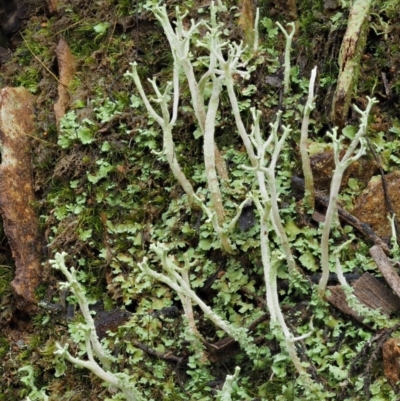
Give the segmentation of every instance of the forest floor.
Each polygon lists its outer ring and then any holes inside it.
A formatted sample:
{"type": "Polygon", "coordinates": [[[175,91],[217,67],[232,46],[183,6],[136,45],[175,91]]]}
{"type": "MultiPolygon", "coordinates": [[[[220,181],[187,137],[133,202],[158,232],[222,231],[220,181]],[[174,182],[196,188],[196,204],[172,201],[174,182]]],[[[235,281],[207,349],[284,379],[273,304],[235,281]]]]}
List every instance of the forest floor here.
{"type": "MultiPolygon", "coordinates": [[[[58,376],[61,364],[54,355],[55,343],[71,343],[70,351],[79,353],[82,336],[75,323],[82,321],[76,299],[58,286],[65,278],[51,267],[49,261],[58,252],[67,251],[69,265],[75,267],[96,312],[96,327],[117,360],[112,369],[131,375],[147,399],[184,400],[214,400],[226,377],[238,364],[243,369],[232,399],[239,400],[310,400],[280,342],[270,333],[259,239],[259,225],[255,208],[244,209],[232,237],[236,248],[233,256],[223,251],[201,210],[191,207],[164,159],[151,152],[163,148],[162,133],[148,114],[131,79],[124,76],[132,61],[138,62],[138,72],[147,93],[153,93],[147,78],[155,77],[162,86],[172,77],[173,60],[162,28],[140,0],[50,1],[46,3],[30,1],[18,31],[4,32],[4,43],[0,50],[0,86],[23,87],[35,96],[35,133],[30,140],[32,181],[35,199],[32,204],[40,237],[40,261],[43,265],[36,296],[41,306],[28,313],[17,305],[11,285],[15,272],[15,256],[5,229],[0,225],[0,376],[0,400],[44,399],[44,392],[53,400],[104,400],[113,397],[97,376],[63,361],[64,375],[58,376]],[[204,302],[237,327],[250,329],[259,353],[253,362],[234,341],[215,327],[196,306],[195,315],[208,359],[201,365],[186,334],[181,303],[173,290],[159,282],[144,280],[139,265],[156,241],[166,243],[182,265],[185,251],[197,255],[190,277],[192,287],[204,302]],[[20,367],[32,367],[37,393],[25,385],[20,367]]],[[[332,106],[339,75],[339,54],[346,31],[350,8],[347,2],[310,1],[288,2],[260,0],[260,51],[248,62],[254,69],[249,80],[236,79],[244,119],[251,125],[250,105],[261,110],[261,128],[266,134],[279,109],[283,109],[284,122],[294,128],[278,163],[280,206],[293,255],[304,274],[304,281],[293,283],[283,263],[278,270],[279,299],[290,328],[300,335],[307,332],[313,319],[314,335],[300,342],[297,350],[315,382],[322,387],[327,400],[395,400],[399,393],[394,378],[384,373],[382,348],[387,338],[400,336],[397,302],[393,294],[386,325],[379,326],[333,304],[317,302],[314,295],[320,272],[320,224],[324,219],[327,206],[318,200],[314,215],[307,214],[293,178],[302,178],[299,144],[303,107],[306,101],[311,70],[317,65],[316,105],[311,115],[309,143],[316,192],[329,197],[330,182],[335,168],[329,133],[336,124],[332,106]],[[285,39],[274,22],[295,22],[296,30],[291,53],[291,97],[283,99],[284,51],[285,39]]],[[[359,219],[356,223],[340,215],[342,227],[337,228],[331,241],[332,248],[351,240],[342,258],[344,272],[357,278],[368,272],[391,292],[369,251],[377,236],[387,248],[394,267],[400,258],[392,241],[392,228],[387,214],[400,215],[400,6],[394,0],[376,2],[370,11],[365,44],[358,62],[359,75],[350,101],[364,111],[368,96],[378,100],[369,117],[367,153],[345,172],[339,199],[345,213],[359,219]],[[370,232],[360,223],[368,223],[370,232]]],[[[230,218],[254,184],[254,178],[240,167],[248,161],[233,118],[226,93],[222,94],[215,140],[230,175],[224,193],[230,218]]],[[[182,83],[178,124],[173,128],[178,159],[197,192],[207,197],[202,141],[191,106],[188,84],[182,83]]],[[[249,40],[245,13],[247,1],[230,2],[232,12],[220,13],[231,41],[249,40]]],[[[177,4],[188,11],[187,21],[209,18],[209,2],[177,1],[166,1],[171,20],[177,4]]],[[[341,118],[340,134],[346,136],[344,150],[359,124],[359,114],[351,108],[341,118]]],[[[270,235],[273,250],[281,248],[274,235],[270,235]]],[[[336,286],[337,278],[331,277],[330,286],[336,286]]]]}

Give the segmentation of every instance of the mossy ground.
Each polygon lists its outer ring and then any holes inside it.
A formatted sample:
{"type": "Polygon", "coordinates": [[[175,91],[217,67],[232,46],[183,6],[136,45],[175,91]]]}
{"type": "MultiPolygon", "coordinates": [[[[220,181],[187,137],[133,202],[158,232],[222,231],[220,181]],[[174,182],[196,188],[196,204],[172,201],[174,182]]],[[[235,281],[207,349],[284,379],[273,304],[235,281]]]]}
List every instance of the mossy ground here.
{"type": "MultiPolygon", "coordinates": [[[[136,60],[147,92],[152,92],[146,78],[156,76],[159,82],[167,82],[173,67],[168,45],[160,27],[140,1],[100,0],[95,3],[79,0],[60,2],[57,15],[49,16],[39,6],[26,23],[18,45],[0,71],[1,85],[24,86],[37,96],[36,112],[37,134],[32,143],[32,161],[38,211],[43,237],[44,283],[37,291],[40,298],[52,303],[64,302],[57,283],[63,278],[49,268],[47,261],[56,251],[67,251],[92,299],[103,299],[106,309],[125,308],[141,316],[161,307],[179,304],[170,290],[157,283],[139,286],[135,281],[139,271],[137,264],[147,252],[151,238],[174,243],[179,249],[196,248],[203,261],[195,269],[195,283],[200,289],[216,271],[220,273],[212,289],[202,292],[206,300],[233,322],[240,316],[246,326],[257,316],[257,297],[265,298],[256,227],[245,234],[236,231],[239,253],[231,258],[209,245],[207,235],[199,236],[206,225],[199,211],[189,211],[182,192],[165,163],[149,151],[162,149],[162,139],[157,127],[149,125],[145,110],[131,108],[131,95],[138,95],[132,82],[124,77],[130,62],[136,60]],[[60,37],[67,42],[77,60],[77,72],[70,90],[70,107],[81,121],[88,117],[93,123],[93,140],[89,146],[76,141],[66,150],[59,146],[53,106],[57,99],[58,71],[55,50],[60,37]],[[102,121],[99,109],[112,115],[108,121],[102,121]],[[246,295],[241,288],[247,288],[252,295],[246,295]]],[[[137,356],[136,372],[149,398],[170,400],[213,399],[216,386],[195,388],[195,384],[223,380],[238,362],[242,368],[240,386],[255,399],[295,399],[295,374],[284,359],[281,363],[286,372],[279,371],[279,362],[271,371],[271,362],[279,353],[279,344],[267,335],[268,324],[258,326],[256,336],[265,336],[257,367],[242,354],[210,365],[204,371],[171,365],[128,347],[132,338],[162,352],[190,355],[183,337],[181,320],[138,320],[135,331],[121,330],[117,341],[110,340],[110,345],[120,357],[121,366],[129,371],[132,367],[124,365],[124,359],[137,356]]],[[[0,285],[1,297],[0,376],[0,400],[20,400],[28,393],[20,381],[19,367],[34,365],[38,389],[45,385],[52,400],[102,400],[108,392],[92,374],[69,366],[63,377],[54,378],[54,343],[68,341],[67,322],[64,314],[55,315],[45,311],[32,319],[14,310],[12,296],[7,285],[12,279],[12,260],[5,236],[1,230],[0,285]]],[[[301,118],[298,104],[305,103],[306,93],[302,79],[308,77],[314,65],[318,65],[320,77],[311,139],[325,142],[324,134],[329,126],[329,109],[337,76],[337,59],[347,20],[346,9],[341,15],[324,11],[324,1],[304,1],[297,3],[297,32],[292,55],[292,64],[298,67],[293,82],[293,98],[285,104],[287,121],[296,129],[282,158],[289,171],[280,171],[282,181],[287,184],[291,175],[299,172],[297,145],[301,118]]],[[[371,120],[370,137],[391,141],[396,135],[388,129],[400,125],[399,105],[400,83],[399,10],[389,2],[378,2],[370,19],[376,29],[370,29],[354,103],[363,106],[366,96],[376,96],[380,101],[371,120]],[[385,88],[383,73],[388,83],[385,88]]],[[[267,76],[282,77],[283,38],[261,27],[260,40],[265,52],[255,61],[256,69],[246,86],[255,85],[257,92],[251,97],[241,97],[262,110],[262,125],[265,132],[282,103],[277,88],[267,83],[267,76]]],[[[181,117],[174,132],[178,155],[187,175],[199,189],[205,184],[202,168],[202,140],[194,138],[195,122],[190,112],[189,90],[183,86],[181,117]]],[[[227,100],[223,98],[216,140],[237,183],[226,193],[232,204],[242,200],[251,181],[239,168],[244,156],[227,100]]],[[[314,343],[310,358],[317,362],[317,353],[340,351],[345,355],[371,332],[331,309],[332,326],[316,317],[314,322],[324,347],[314,343]]],[[[282,301],[288,307],[299,304],[299,318],[290,318],[293,325],[301,328],[312,314],[307,305],[311,300],[305,288],[282,288],[282,301]]],[[[294,12],[276,2],[265,0],[259,2],[262,20],[267,17],[285,23],[294,12]]],[[[198,312],[199,328],[210,341],[216,341],[221,334],[198,312]]],[[[242,39],[237,16],[232,13],[225,15],[232,39],[242,39]]],[[[341,386],[322,369],[318,373],[326,388],[339,396],[341,386]]],[[[192,18],[202,18],[208,13],[189,1],[185,3],[192,18]]],[[[289,216],[293,216],[294,204],[288,193],[282,200],[289,216]]],[[[371,374],[370,381],[383,382],[380,365],[371,374]]],[[[348,259],[361,250],[367,252],[367,247],[363,244],[349,252],[348,259]]],[[[349,387],[349,397],[357,401],[357,391],[349,387]]],[[[170,1],[168,6],[172,16],[178,2],[170,1]]],[[[388,158],[387,170],[397,168],[388,158]]],[[[349,115],[349,123],[356,123],[355,115],[349,115]]],[[[388,391],[388,385],[382,384],[381,393],[388,391]]],[[[303,229],[304,237],[313,237],[303,229]]],[[[394,148],[390,154],[400,156],[394,148]]],[[[281,278],[287,279],[282,269],[281,278]]]]}

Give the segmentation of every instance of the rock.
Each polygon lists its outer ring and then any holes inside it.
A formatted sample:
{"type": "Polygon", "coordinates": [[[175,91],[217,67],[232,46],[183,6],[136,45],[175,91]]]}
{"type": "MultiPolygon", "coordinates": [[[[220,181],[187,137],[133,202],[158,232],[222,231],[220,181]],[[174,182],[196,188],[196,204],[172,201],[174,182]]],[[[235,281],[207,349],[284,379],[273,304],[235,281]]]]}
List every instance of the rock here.
{"type": "MultiPolygon", "coordinates": [[[[381,236],[386,242],[392,237],[391,225],[388,219],[389,212],[387,206],[382,185],[382,180],[380,176],[375,176],[369,183],[366,189],[357,199],[352,214],[364,222],[370,225],[377,235],[381,236]]],[[[387,184],[388,194],[392,204],[393,210],[396,216],[400,216],[400,198],[399,194],[400,182],[400,171],[395,171],[384,176],[387,184]]]]}

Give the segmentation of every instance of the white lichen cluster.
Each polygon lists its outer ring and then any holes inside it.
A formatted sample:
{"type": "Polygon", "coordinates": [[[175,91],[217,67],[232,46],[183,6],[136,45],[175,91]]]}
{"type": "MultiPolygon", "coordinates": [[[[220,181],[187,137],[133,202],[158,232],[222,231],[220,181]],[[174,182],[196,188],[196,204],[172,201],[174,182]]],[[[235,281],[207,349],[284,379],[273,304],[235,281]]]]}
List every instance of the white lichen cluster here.
{"type": "MultiPolygon", "coordinates": [[[[261,111],[251,108],[253,123],[250,127],[243,121],[235,89],[237,76],[247,80],[251,73],[244,55],[246,50],[243,46],[225,39],[217,15],[225,6],[211,2],[211,21],[192,22],[188,28],[184,21],[185,16],[176,11],[176,27],[172,26],[165,6],[153,5],[151,10],[162,26],[169,42],[174,61],[173,80],[161,91],[154,79],[150,81],[155,94],[151,99],[145,92],[138,74],[136,63],[132,63],[132,70],[126,73],[134,82],[149,114],[161,127],[163,134],[163,150],[156,155],[165,157],[176,179],[184,190],[190,203],[199,205],[211,223],[224,251],[234,253],[236,248],[229,237],[248,198],[253,201],[258,212],[260,227],[260,241],[265,283],[265,294],[271,319],[271,327],[278,328],[289,356],[306,385],[318,392],[318,385],[313,383],[297,353],[295,342],[312,335],[312,325],[308,334],[297,336],[289,329],[280,306],[277,285],[277,267],[282,259],[286,260],[289,274],[299,274],[281,217],[278,195],[276,167],[285,142],[292,131],[290,127],[281,124],[282,113],[278,112],[268,137],[264,137],[260,129],[261,111]],[[224,207],[221,185],[226,176],[214,138],[221,95],[225,91],[228,96],[237,131],[247,153],[249,164],[243,168],[253,172],[257,185],[248,194],[246,199],[238,208],[234,218],[229,221],[224,207]],[[193,110],[203,139],[204,165],[210,199],[206,203],[196,192],[178,161],[173,135],[173,131],[178,119],[182,75],[186,79],[190,92],[193,110]],[[195,78],[194,55],[190,52],[193,44],[202,47],[207,55],[200,60],[206,68],[200,78],[195,78]],[[270,244],[271,227],[280,243],[280,249],[272,252],[270,244]],[[205,97],[206,89],[210,96],[205,97]]],[[[161,265],[161,273],[155,270],[154,257],[151,264],[147,256],[139,265],[145,276],[161,281],[175,291],[179,298],[190,330],[201,344],[202,339],[193,316],[193,305],[199,306],[206,317],[222,330],[235,339],[248,354],[252,353],[253,340],[243,328],[236,327],[222,318],[209,306],[202,301],[191,288],[189,273],[192,263],[187,254],[182,267],[170,254],[167,244],[157,243],[149,248],[161,265]]],[[[129,377],[110,371],[113,358],[98,339],[84,290],[77,280],[73,269],[68,270],[65,264],[66,254],[58,254],[52,262],[53,268],[60,269],[67,279],[63,286],[70,289],[76,296],[85,321],[81,328],[85,331],[86,359],[72,356],[68,350],[68,345],[57,345],[57,355],[80,367],[89,369],[106,383],[120,390],[128,400],[143,400],[135,383],[131,383],[129,377]]],[[[318,288],[321,293],[325,291],[330,268],[329,240],[341,181],[345,169],[363,154],[368,117],[375,100],[370,98],[365,112],[355,108],[361,117],[359,130],[351,141],[344,156],[340,156],[343,138],[338,138],[336,130],[330,135],[333,142],[336,166],[331,186],[330,199],[321,239],[322,275],[318,288]]],[[[306,191],[311,209],[313,208],[312,192],[313,185],[307,146],[307,137],[310,114],[314,106],[314,84],[317,72],[315,67],[311,75],[308,98],[302,123],[300,148],[306,180],[306,191]]],[[[286,37],[284,91],[289,94],[290,76],[290,50],[295,28],[292,23],[290,35],[279,25],[286,37]]],[[[237,368],[234,375],[227,377],[220,400],[231,400],[232,384],[237,378],[241,369],[237,368]]],[[[338,276],[342,279],[339,261],[338,276]]],[[[258,50],[255,43],[253,51],[258,50]]]]}
{"type": "MultiPolygon", "coordinates": [[[[162,109],[162,116],[155,111],[144,89],[137,73],[136,64],[132,63],[132,72],[127,72],[133,79],[150,115],[160,124],[164,134],[164,153],[176,178],[181,184],[190,199],[195,199],[209,217],[225,251],[234,252],[228,235],[233,225],[227,224],[214,156],[217,150],[214,139],[216,120],[222,88],[226,88],[237,129],[247,153],[250,165],[243,168],[253,171],[259,188],[248,193],[248,198],[253,200],[258,210],[260,225],[260,239],[268,308],[271,315],[271,325],[280,328],[284,338],[287,350],[298,372],[308,378],[306,370],[298,357],[294,343],[310,335],[294,336],[287,326],[279,303],[277,285],[277,266],[280,258],[284,258],[292,275],[298,271],[280,215],[276,174],[276,166],[285,141],[292,131],[290,127],[282,125],[282,132],[279,136],[282,112],[278,112],[275,123],[271,124],[271,133],[265,140],[260,131],[260,110],[252,109],[253,124],[250,130],[243,121],[235,91],[235,75],[246,79],[251,75],[243,56],[245,49],[242,45],[222,40],[221,26],[217,21],[217,14],[224,6],[211,4],[211,24],[192,21],[190,28],[186,30],[183,23],[184,16],[177,11],[176,30],[171,25],[165,6],[155,6],[151,9],[161,24],[168,39],[174,59],[174,79],[162,95],[154,80],[150,80],[156,94],[154,101],[162,109]],[[179,90],[179,77],[183,70],[190,90],[193,108],[204,139],[204,164],[212,208],[197,196],[177,161],[172,134],[172,130],[177,118],[180,95],[179,90]],[[207,70],[198,81],[194,74],[193,57],[190,51],[190,45],[201,25],[208,29],[204,38],[196,41],[196,45],[205,48],[209,55],[207,59],[207,70]],[[282,254],[271,255],[269,228],[271,224],[280,241],[282,254]],[[207,85],[210,89],[211,95],[205,106],[204,90],[207,85]],[[173,101],[172,112],[168,111],[171,97],[173,101]]],[[[336,167],[332,181],[329,204],[321,238],[322,266],[322,275],[319,287],[321,293],[325,290],[330,269],[329,260],[329,237],[336,206],[338,193],[345,169],[363,154],[365,147],[363,139],[366,133],[368,117],[375,100],[370,98],[365,112],[355,107],[361,118],[361,123],[344,156],[340,158],[343,138],[338,138],[336,129],[330,136],[333,142],[336,167]]],[[[199,300],[191,289],[188,279],[188,263],[183,269],[177,266],[167,257],[165,245],[158,244],[151,247],[158,257],[165,273],[158,273],[149,266],[146,259],[140,265],[145,273],[167,284],[179,294],[188,320],[195,332],[195,325],[189,300],[194,301],[217,326],[235,338],[232,328],[199,300]]],[[[305,176],[308,181],[306,189],[312,190],[312,176],[307,147],[307,136],[310,114],[314,106],[314,87],[317,71],[314,67],[310,80],[308,100],[305,107],[302,125],[301,152],[305,176]]],[[[289,94],[291,43],[296,28],[291,24],[290,34],[279,24],[286,38],[284,70],[284,94],[289,94]]],[[[244,203],[238,207],[237,216],[241,213],[244,203]]]]}

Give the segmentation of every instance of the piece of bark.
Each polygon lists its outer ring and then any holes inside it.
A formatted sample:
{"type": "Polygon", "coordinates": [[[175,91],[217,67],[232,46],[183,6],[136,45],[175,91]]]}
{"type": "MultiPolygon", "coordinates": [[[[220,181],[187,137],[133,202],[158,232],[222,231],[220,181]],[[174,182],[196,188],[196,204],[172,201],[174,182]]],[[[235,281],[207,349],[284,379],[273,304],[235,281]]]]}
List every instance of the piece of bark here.
{"type": "MultiPolygon", "coordinates": [[[[388,316],[395,311],[400,309],[400,299],[389,291],[387,288],[369,273],[364,273],[359,279],[355,281],[353,285],[354,293],[353,293],[360,302],[367,307],[374,310],[379,310],[383,313],[388,316]]],[[[348,305],[345,294],[341,285],[328,287],[331,293],[327,299],[330,303],[347,315],[351,316],[359,322],[364,323],[365,317],[361,316],[348,305]]]]}
{"type": "Polygon", "coordinates": [[[95,327],[97,335],[101,340],[107,336],[107,331],[115,332],[117,329],[128,321],[133,314],[123,309],[114,309],[109,311],[101,311],[96,314],[95,321],[95,327]]]}
{"type": "Polygon", "coordinates": [[[391,385],[395,386],[400,379],[400,338],[391,338],[386,341],[382,348],[383,356],[384,373],[386,378],[391,385]]]}
{"type": "Polygon", "coordinates": [[[373,258],[386,281],[395,294],[400,298],[400,277],[392,266],[388,258],[385,254],[383,250],[378,246],[376,245],[370,248],[370,253],[373,258]]]}
{"type": "Polygon", "coordinates": [[[375,310],[379,309],[388,316],[395,311],[400,309],[400,298],[393,294],[388,288],[369,273],[364,273],[360,278],[354,282],[353,287],[355,296],[364,304],[368,307],[375,310]]]}
{"type": "Polygon", "coordinates": [[[8,87],[1,90],[0,95],[0,133],[1,153],[0,176],[0,212],[2,216],[4,229],[15,261],[16,270],[14,279],[11,284],[17,303],[17,308],[33,314],[35,308],[35,290],[40,281],[41,269],[40,251],[41,247],[38,218],[32,206],[34,195],[31,166],[30,139],[34,132],[34,98],[26,88],[12,88],[8,87]]]}
{"type": "Polygon", "coordinates": [[[56,49],[56,53],[58,65],[59,73],[58,99],[54,106],[54,110],[56,119],[57,127],[59,127],[60,121],[64,115],[69,105],[70,99],[68,88],[74,76],[76,68],[76,63],[75,58],[72,54],[68,45],[63,39],[60,39],[56,49]]]}
{"type": "Polygon", "coordinates": [[[340,285],[335,286],[329,286],[327,287],[331,294],[327,298],[328,302],[338,309],[343,313],[352,317],[359,322],[363,323],[364,319],[363,317],[359,315],[348,305],[345,294],[340,285]]]}

